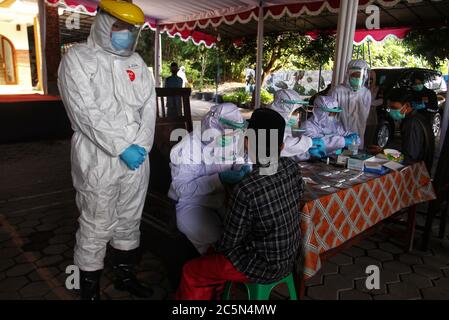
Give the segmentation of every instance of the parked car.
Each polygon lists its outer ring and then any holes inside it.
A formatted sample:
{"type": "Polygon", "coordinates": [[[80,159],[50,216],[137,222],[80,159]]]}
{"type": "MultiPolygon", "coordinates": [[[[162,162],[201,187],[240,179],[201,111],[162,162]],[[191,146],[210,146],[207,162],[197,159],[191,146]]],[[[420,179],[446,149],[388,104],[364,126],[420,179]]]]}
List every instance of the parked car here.
{"type": "MultiPolygon", "coordinates": [[[[439,111],[435,113],[432,119],[432,126],[435,136],[439,135],[441,127],[441,123],[445,101],[447,86],[443,76],[440,72],[428,69],[414,68],[376,68],[372,70],[376,73],[376,81],[382,92],[384,97],[388,97],[389,92],[395,88],[410,88],[412,84],[412,80],[415,73],[423,73],[426,80],[426,87],[435,91],[438,97],[439,111]]],[[[386,100],[384,100],[384,105],[378,109],[378,118],[377,143],[380,147],[384,148],[393,137],[396,130],[400,125],[400,121],[394,121],[388,116],[387,109],[386,100]]]]}

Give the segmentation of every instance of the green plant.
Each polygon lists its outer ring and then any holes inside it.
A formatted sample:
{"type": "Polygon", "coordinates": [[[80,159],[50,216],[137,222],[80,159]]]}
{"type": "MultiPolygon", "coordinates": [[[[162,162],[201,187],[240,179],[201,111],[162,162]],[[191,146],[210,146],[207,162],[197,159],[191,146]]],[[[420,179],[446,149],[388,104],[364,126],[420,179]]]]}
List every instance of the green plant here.
{"type": "Polygon", "coordinates": [[[223,95],[223,100],[224,102],[233,103],[239,106],[242,106],[246,105],[251,102],[251,95],[248,93],[243,89],[238,89],[238,90],[229,94],[227,94],[223,95]]]}
{"type": "Polygon", "coordinates": [[[272,103],[274,99],[274,97],[271,93],[264,89],[262,89],[261,92],[261,103],[264,105],[268,105],[272,103]]]}

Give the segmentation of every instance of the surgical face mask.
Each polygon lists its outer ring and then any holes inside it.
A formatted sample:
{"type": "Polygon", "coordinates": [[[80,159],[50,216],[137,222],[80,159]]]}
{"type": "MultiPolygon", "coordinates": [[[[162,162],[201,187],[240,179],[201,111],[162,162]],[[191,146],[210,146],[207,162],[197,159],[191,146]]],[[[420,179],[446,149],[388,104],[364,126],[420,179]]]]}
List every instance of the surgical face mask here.
{"type": "Polygon", "coordinates": [[[111,34],[111,42],[113,47],[117,50],[130,50],[134,43],[134,37],[132,33],[128,30],[122,30],[120,31],[112,31],[111,34]]]}
{"type": "Polygon", "coordinates": [[[419,92],[423,90],[424,88],[424,84],[416,84],[412,86],[412,88],[415,92],[419,92]]]}
{"type": "Polygon", "coordinates": [[[328,119],[329,123],[333,125],[334,125],[336,124],[338,120],[337,120],[336,116],[330,116],[329,114],[328,119]]]}
{"type": "Polygon", "coordinates": [[[244,131],[238,130],[234,130],[234,132],[222,135],[215,138],[215,142],[208,145],[204,150],[205,160],[208,164],[227,164],[231,163],[237,159],[237,157],[244,157],[243,139],[242,135],[244,131]]]}
{"type": "Polygon", "coordinates": [[[395,109],[390,109],[389,113],[390,117],[394,120],[401,120],[405,118],[405,114],[401,113],[401,110],[395,109]]]}
{"type": "Polygon", "coordinates": [[[290,128],[294,127],[298,125],[298,119],[296,117],[292,117],[287,123],[287,127],[291,127],[290,128]]]}
{"type": "Polygon", "coordinates": [[[225,147],[229,146],[233,144],[234,138],[233,136],[225,135],[223,135],[217,139],[217,146],[220,147],[225,147]]]}
{"type": "Polygon", "coordinates": [[[350,86],[351,86],[353,90],[357,91],[361,89],[363,82],[362,78],[350,78],[349,83],[350,81],[350,86]]]}

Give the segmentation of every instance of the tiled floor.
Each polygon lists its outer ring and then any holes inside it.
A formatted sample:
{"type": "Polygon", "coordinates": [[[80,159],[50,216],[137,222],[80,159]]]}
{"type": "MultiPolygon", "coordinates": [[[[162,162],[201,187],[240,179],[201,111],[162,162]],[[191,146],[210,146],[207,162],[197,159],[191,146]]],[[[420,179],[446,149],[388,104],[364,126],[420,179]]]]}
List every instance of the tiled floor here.
{"type": "MultiPolygon", "coordinates": [[[[73,246],[78,214],[75,204],[69,166],[70,141],[51,141],[0,146],[0,299],[77,299],[77,292],[65,289],[66,267],[72,264],[73,246]]],[[[449,236],[442,240],[434,238],[429,252],[415,250],[409,253],[404,252],[402,244],[380,232],[326,261],[318,275],[307,281],[306,299],[449,299],[449,236]],[[380,266],[381,286],[380,290],[367,290],[365,269],[368,264],[380,266]]],[[[178,256],[185,249],[154,250],[159,244],[144,230],[142,244],[142,262],[139,267],[139,277],[154,287],[155,291],[154,299],[166,299],[176,286],[171,265],[160,253],[164,251],[167,256],[178,256]]],[[[103,299],[128,299],[133,298],[114,289],[111,280],[108,263],[102,279],[103,299]]],[[[273,298],[285,298],[285,288],[279,287],[273,298]]],[[[419,244],[421,233],[417,233],[416,248],[419,244]]],[[[180,270],[181,264],[174,269],[180,270]]]]}

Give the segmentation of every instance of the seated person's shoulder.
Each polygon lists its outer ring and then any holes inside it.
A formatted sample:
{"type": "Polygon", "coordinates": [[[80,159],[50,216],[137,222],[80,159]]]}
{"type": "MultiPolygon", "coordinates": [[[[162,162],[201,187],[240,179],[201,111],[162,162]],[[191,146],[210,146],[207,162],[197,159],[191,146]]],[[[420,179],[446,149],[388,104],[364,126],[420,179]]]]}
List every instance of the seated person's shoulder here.
{"type": "Polygon", "coordinates": [[[294,172],[301,173],[300,167],[296,161],[292,158],[288,157],[284,157],[280,160],[283,165],[285,169],[294,172]]]}

